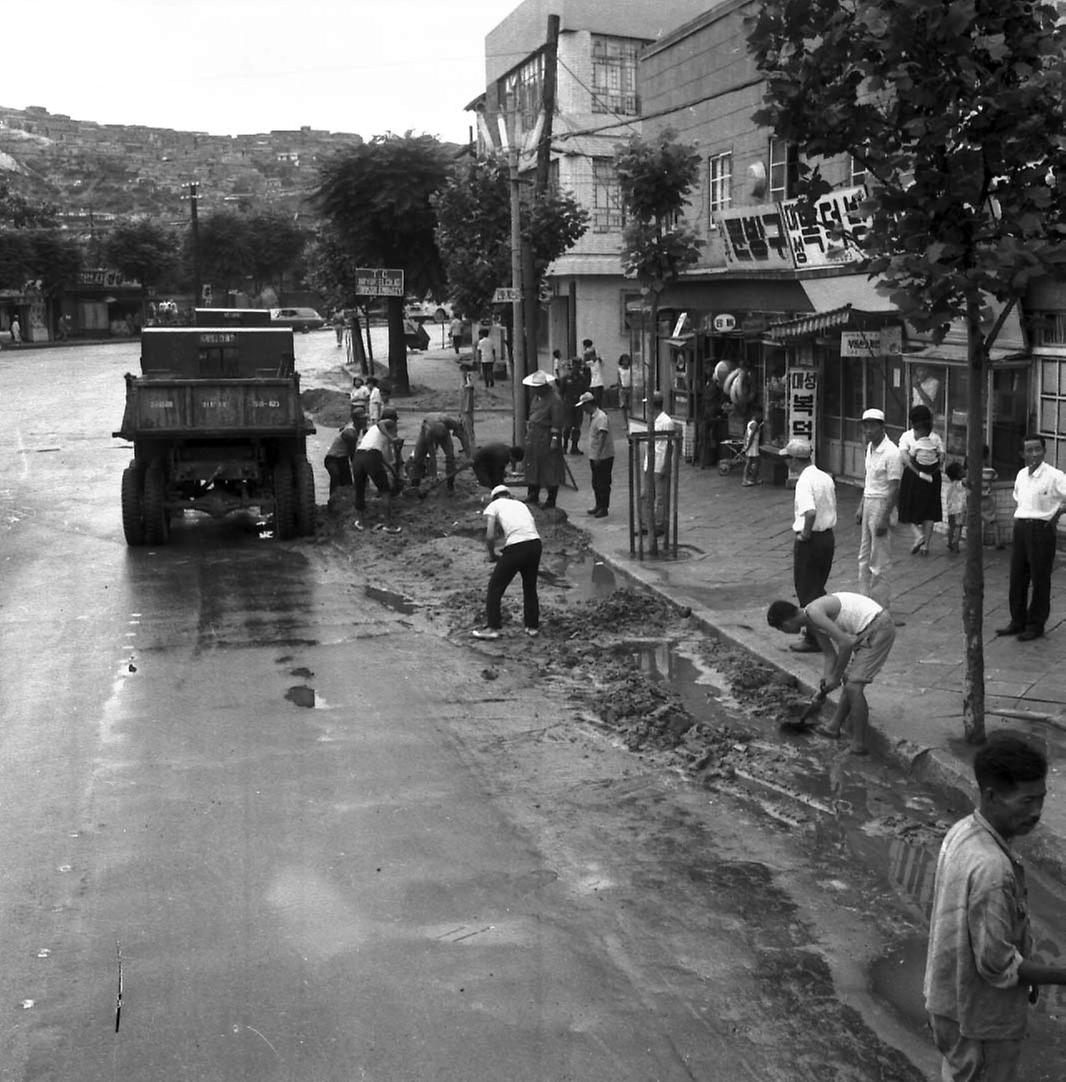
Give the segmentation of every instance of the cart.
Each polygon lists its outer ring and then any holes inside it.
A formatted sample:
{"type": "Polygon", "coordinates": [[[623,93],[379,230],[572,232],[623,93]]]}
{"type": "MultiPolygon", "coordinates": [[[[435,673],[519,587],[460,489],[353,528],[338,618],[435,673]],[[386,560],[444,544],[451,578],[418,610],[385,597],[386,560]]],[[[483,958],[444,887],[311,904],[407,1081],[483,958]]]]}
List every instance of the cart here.
{"type": "Polygon", "coordinates": [[[719,459],[718,468],[721,475],[726,476],[735,468],[744,468],[746,457],[743,441],[738,439],[728,439],[719,442],[719,459]]]}

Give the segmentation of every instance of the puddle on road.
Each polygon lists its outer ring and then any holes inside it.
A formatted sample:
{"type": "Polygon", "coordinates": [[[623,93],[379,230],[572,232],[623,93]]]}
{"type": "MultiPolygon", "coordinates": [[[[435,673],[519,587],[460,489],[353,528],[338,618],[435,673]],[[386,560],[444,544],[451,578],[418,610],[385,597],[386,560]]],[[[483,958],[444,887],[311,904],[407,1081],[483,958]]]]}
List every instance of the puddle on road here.
{"type": "Polygon", "coordinates": [[[558,574],[542,569],[540,575],[541,580],[547,585],[567,590],[567,603],[576,601],[597,600],[608,596],[618,588],[618,582],[615,574],[605,561],[589,555],[572,558],[566,558],[560,561],[558,574]]]}
{"type": "MultiPolygon", "coordinates": [[[[872,870],[919,921],[926,922],[931,905],[936,863],[943,829],[969,811],[969,807],[950,808],[894,770],[872,763],[852,765],[844,755],[823,756],[825,744],[812,745],[810,736],[784,736],[768,724],[753,743],[780,746],[786,766],[777,761],[766,779],[757,778],[745,793],[766,809],[766,787],[775,792],[786,814],[778,817],[787,823],[790,809],[800,818],[815,821],[810,843],[828,856],[847,852],[849,860],[872,870]]],[[[759,721],[736,713],[739,704],[729,691],[729,677],[698,659],[691,643],[648,639],[619,644],[619,650],[636,654],[641,670],[654,680],[668,684],[695,718],[713,724],[732,722],[751,730],[759,721]]],[[[925,935],[904,939],[869,967],[873,991],[919,1028],[926,1023],[922,989],[926,945],[925,935]]],[[[1066,905],[1051,883],[1029,867],[1029,895],[1038,958],[1058,964],[1066,955],[1066,905]]],[[[1054,1013],[1057,997],[1043,995],[1036,1012],[1054,1013]]]]}
{"type": "Polygon", "coordinates": [[[316,694],[314,689],[305,685],[298,685],[289,688],[285,695],[285,699],[293,703],[298,706],[306,708],[315,708],[316,704],[316,694]]]}
{"type": "Polygon", "coordinates": [[[385,607],[393,611],[404,614],[412,614],[418,611],[419,605],[413,600],[395,592],[367,585],[364,589],[365,595],[385,607]]]}

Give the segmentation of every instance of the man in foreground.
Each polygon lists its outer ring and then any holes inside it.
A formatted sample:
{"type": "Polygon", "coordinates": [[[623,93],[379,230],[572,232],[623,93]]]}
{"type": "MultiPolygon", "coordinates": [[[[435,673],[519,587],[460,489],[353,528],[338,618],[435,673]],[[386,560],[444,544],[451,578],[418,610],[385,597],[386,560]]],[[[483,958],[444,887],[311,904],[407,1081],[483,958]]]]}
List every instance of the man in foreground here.
{"type": "Polygon", "coordinates": [[[886,610],[867,596],[850,592],[839,592],[824,595],[802,608],[783,600],[772,602],[767,613],[768,624],[786,633],[795,634],[803,630],[814,637],[825,657],[824,674],[819,689],[828,692],[843,684],[841,697],[833,716],[825,726],[816,726],[815,731],[831,739],[839,739],[843,731],[850,730],[850,753],[857,755],[868,755],[866,739],[869,711],[864,687],[873,680],[889,656],[896,634],[894,623],[886,610]]]}
{"type": "Polygon", "coordinates": [[[522,576],[524,629],[527,636],[536,637],[539,633],[539,602],[537,584],[542,545],[531,511],[525,503],[515,499],[506,485],[499,485],[491,491],[491,501],[485,509],[486,523],[485,542],[490,562],[495,565],[489,581],[486,604],[486,626],[472,631],[474,638],[493,640],[499,638],[502,625],[501,603],[504,592],[517,573],[522,576]],[[503,551],[498,556],[494,545],[499,535],[503,537],[503,551]]]}
{"type": "Polygon", "coordinates": [[[1046,793],[1047,760],[1041,752],[1021,738],[1007,734],[991,740],[974,757],[974,771],[979,791],[979,808],[950,828],[941,847],[936,873],[924,991],[934,1041],[943,1058],[942,1078],[947,1082],[1013,1082],[1019,1077],[1018,1066],[1030,1003],[1036,1002],[1036,987],[1041,984],[1066,984],[1066,967],[1034,961],[1024,865],[1009,846],[1012,838],[1029,833],[1038,823],[1046,793]]]}

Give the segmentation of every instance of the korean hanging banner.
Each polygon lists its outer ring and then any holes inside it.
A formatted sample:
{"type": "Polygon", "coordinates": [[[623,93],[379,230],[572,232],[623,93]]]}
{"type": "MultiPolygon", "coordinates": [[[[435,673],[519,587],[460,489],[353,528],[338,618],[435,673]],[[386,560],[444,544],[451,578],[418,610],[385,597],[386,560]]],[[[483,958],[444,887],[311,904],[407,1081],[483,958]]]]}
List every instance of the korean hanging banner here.
{"type": "Polygon", "coordinates": [[[817,392],[818,374],[816,368],[789,368],[786,374],[787,388],[787,439],[800,438],[808,440],[814,450],[817,427],[817,392]]]}

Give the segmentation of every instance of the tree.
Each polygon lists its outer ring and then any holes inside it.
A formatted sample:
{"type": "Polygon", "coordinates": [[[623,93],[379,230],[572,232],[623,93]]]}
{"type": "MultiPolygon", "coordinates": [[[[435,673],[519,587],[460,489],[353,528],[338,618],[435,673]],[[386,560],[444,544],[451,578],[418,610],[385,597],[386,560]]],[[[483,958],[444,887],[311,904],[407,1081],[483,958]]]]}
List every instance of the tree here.
{"type": "MultiPolygon", "coordinates": [[[[406,291],[419,296],[440,293],[446,277],[435,239],[436,215],[430,198],[446,184],[450,166],[442,145],[432,136],[401,135],[384,135],[333,156],[322,165],[314,200],[357,266],[404,269],[406,291]]],[[[403,324],[403,297],[389,297],[387,306],[389,333],[389,370],[395,394],[410,394],[403,324]]]]}
{"type": "Polygon", "coordinates": [[[39,201],[33,201],[12,190],[7,182],[0,182],[0,224],[12,226],[17,229],[30,228],[55,228],[58,222],[58,210],[55,205],[39,201]]]}
{"type": "MultiPolygon", "coordinates": [[[[436,240],[446,268],[450,298],[460,311],[474,320],[488,315],[494,289],[511,281],[510,204],[509,175],[507,164],[495,157],[467,165],[449,180],[433,201],[438,217],[436,240]]],[[[587,229],[588,213],[569,193],[547,190],[522,203],[520,214],[523,242],[531,247],[536,287],[540,288],[549,265],[577,242],[587,229]]]]}
{"type": "Polygon", "coordinates": [[[201,270],[205,281],[220,286],[227,292],[235,288],[246,278],[252,276],[253,262],[253,244],[248,218],[239,213],[231,211],[217,211],[199,219],[198,229],[201,270]]]}
{"type": "MultiPolygon", "coordinates": [[[[694,146],[680,142],[672,129],[666,128],[651,142],[634,135],[627,144],[616,147],[615,163],[629,222],[623,233],[622,264],[626,271],[637,278],[650,299],[652,335],[651,362],[653,381],[649,383],[646,364],[645,385],[648,391],[658,387],[658,299],[665,285],[678,277],[683,270],[697,262],[700,249],[697,234],[680,218],[699,179],[700,158],[694,146]]],[[[645,520],[649,529],[649,551],[652,556],[659,554],[653,514],[655,497],[654,444],[649,443],[645,476],[645,520]]],[[[652,431],[652,410],[649,393],[646,411],[650,439],[652,431]]]]}
{"type": "Polygon", "coordinates": [[[139,281],[142,288],[142,304],[150,291],[168,277],[177,267],[178,242],[174,231],[148,218],[140,217],[119,221],[104,242],[103,250],[105,261],[129,279],[139,281]]]}
{"type": "MultiPolygon", "coordinates": [[[[971,481],[966,518],[968,537],[981,538],[978,473],[983,457],[982,423],[989,352],[1008,312],[1038,275],[1062,276],[1066,260],[1066,70],[1063,59],[1066,42],[1054,5],[1026,0],[970,0],[932,4],[926,0],[883,0],[843,5],[837,0],[764,0],[750,26],[749,43],[767,82],[764,107],[754,117],[812,157],[851,154],[866,167],[870,181],[864,232],[845,238],[864,254],[864,266],[914,325],[943,337],[951,320],[964,321],[968,337],[969,383],[967,456],[971,481]],[[994,317],[990,297],[1002,306],[994,317]]],[[[966,663],[962,719],[967,740],[984,741],[983,566],[980,544],[967,545],[962,608],[966,663]]],[[[817,167],[804,170],[800,187],[808,203],[829,189],[817,167]]]]}
{"type": "Polygon", "coordinates": [[[295,269],[308,239],[307,233],[288,216],[275,212],[261,212],[248,218],[249,243],[251,259],[250,268],[255,293],[259,294],[269,284],[280,293],[283,287],[285,274],[295,269]]]}

